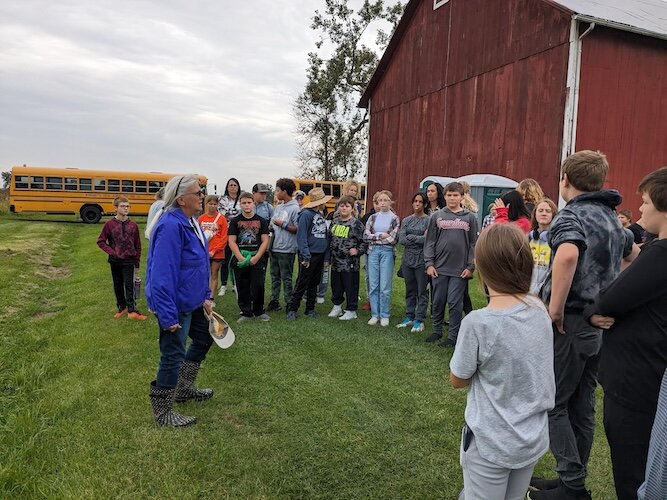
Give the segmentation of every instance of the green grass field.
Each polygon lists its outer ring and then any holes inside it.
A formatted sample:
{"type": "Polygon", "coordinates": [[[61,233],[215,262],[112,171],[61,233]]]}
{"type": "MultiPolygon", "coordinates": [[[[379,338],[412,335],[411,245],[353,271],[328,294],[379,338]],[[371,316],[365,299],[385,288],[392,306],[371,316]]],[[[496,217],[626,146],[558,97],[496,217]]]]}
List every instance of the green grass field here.
{"type": "MultiPolygon", "coordinates": [[[[158,363],[157,323],[152,317],[144,323],[112,318],[115,307],[110,274],[104,253],[94,244],[102,226],[53,221],[40,221],[5,213],[0,215],[0,498],[226,498],[455,498],[463,484],[457,454],[466,394],[448,386],[448,363],[452,352],[423,342],[430,329],[419,336],[400,329],[367,326],[368,313],[361,312],[359,321],[347,322],[326,318],[331,303],[316,306],[322,319],[287,322],[283,314],[273,313],[271,323],[249,322],[236,326],[237,343],[226,352],[214,346],[200,371],[199,384],[216,390],[212,401],[179,405],[183,413],[199,417],[196,426],[180,430],[156,428],[153,423],[147,393],[158,363]]],[[[608,450],[600,421],[591,460],[589,485],[595,498],[614,499],[608,450]]],[[[392,325],[401,319],[405,302],[403,281],[395,278],[392,325]]],[[[233,319],[239,313],[232,293],[217,301],[217,310],[233,319]]],[[[550,476],[554,462],[548,453],[535,472],[550,476]]],[[[484,304],[475,282],[470,287],[477,308],[484,304]]]]}

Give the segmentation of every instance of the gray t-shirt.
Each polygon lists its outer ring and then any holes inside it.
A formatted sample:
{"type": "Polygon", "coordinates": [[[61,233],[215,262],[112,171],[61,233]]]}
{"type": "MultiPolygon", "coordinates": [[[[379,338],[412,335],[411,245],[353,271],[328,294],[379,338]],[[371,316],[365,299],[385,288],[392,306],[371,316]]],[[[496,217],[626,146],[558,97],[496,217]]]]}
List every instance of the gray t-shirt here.
{"type": "Polygon", "coordinates": [[[553,333],[550,319],[545,307],[536,297],[526,296],[523,302],[503,310],[494,310],[487,307],[472,312],[462,321],[455,351],[450,363],[451,372],[461,379],[472,379],[469,388],[465,413],[465,421],[474,433],[479,454],[485,459],[504,468],[522,468],[538,460],[548,450],[549,442],[547,411],[554,407],[555,387],[553,364],[553,333]]]}
{"type": "Polygon", "coordinates": [[[275,207],[272,219],[278,219],[283,221],[284,227],[278,227],[270,221],[270,225],[274,231],[273,240],[271,248],[271,252],[282,253],[296,253],[298,249],[297,244],[297,237],[296,233],[291,233],[286,229],[287,225],[297,225],[298,217],[300,209],[296,200],[293,199],[288,202],[275,207]]]}

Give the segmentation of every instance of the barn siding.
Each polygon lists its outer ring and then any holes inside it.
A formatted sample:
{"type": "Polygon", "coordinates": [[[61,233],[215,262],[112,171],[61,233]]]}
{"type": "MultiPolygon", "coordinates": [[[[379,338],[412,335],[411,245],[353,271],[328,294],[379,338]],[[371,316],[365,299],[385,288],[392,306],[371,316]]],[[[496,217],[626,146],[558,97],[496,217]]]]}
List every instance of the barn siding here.
{"type": "Polygon", "coordinates": [[[556,196],[558,166],[560,161],[568,52],[569,18],[561,11],[537,0],[454,0],[434,11],[430,0],[423,0],[393,55],[385,74],[372,94],[368,176],[369,194],[386,187],[396,194],[398,213],[403,216],[411,212],[410,197],[421,179],[428,175],[460,176],[471,173],[489,172],[514,178],[534,177],[543,185],[550,196],[556,196]]]}
{"type": "Polygon", "coordinates": [[[600,150],[607,155],[611,167],[607,185],[619,190],[624,197],[623,207],[632,209],[635,219],[639,217],[638,207],[642,200],[636,193],[637,185],[646,174],[667,164],[667,41],[633,34],[598,26],[583,39],[581,73],[576,142],[576,148],[600,150]]]}

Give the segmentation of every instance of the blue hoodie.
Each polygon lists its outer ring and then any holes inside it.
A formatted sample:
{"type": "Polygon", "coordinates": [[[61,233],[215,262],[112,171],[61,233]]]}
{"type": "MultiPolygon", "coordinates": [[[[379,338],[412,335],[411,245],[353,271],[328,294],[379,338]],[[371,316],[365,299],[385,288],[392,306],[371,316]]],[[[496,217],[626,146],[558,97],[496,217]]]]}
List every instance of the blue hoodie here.
{"type": "Polygon", "coordinates": [[[180,209],[169,209],[160,218],[156,224],[151,236],[147,260],[146,283],[145,292],[149,308],[155,313],[162,328],[167,328],[179,322],[179,313],[189,313],[202,306],[205,300],[210,297],[209,279],[211,274],[207,246],[202,243],[191,222],[180,209]]]}
{"type": "Polygon", "coordinates": [[[297,228],[297,238],[298,250],[303,261],[311,261],[311,254],[325,254],[325,260],[328,260],[329,250],[328,230],[325,218],[318,212],[310,208],[305,208],[299,213],[297,228]]]}

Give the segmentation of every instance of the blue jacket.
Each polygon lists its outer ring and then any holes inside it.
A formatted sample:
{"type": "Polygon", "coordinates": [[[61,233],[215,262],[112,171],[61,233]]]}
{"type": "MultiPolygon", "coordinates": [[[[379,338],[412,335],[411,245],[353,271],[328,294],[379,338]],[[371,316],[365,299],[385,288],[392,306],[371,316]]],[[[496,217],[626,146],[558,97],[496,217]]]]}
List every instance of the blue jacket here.
{"type": "Polygon", "coordinates": [[[155,313],[162,328],[167,328],[179,322],[179,313],[191,312],[203,305],[204,301],[210,297],[209,281],[210,277],[210,268],[208,251],[197,235],[190,221],[180,209],[169,209],[160,217],[153,230],[150,240],[147,263],[145,292],[149,308],[155,313]]]}
{"type": "Polygon", "coordinates": [[[328,230],[326,222],[321,213],[309,208],[304,208],[299,214],[297,226],[297,238],[298,250],[303,261],[310,261],[312,254],[325,254],[325,260],[328,260],[329,250],[328,230]]]}

